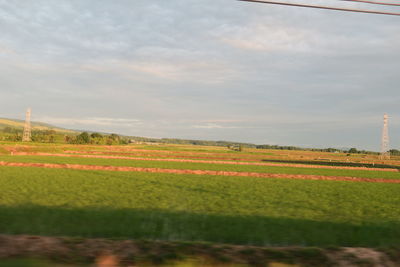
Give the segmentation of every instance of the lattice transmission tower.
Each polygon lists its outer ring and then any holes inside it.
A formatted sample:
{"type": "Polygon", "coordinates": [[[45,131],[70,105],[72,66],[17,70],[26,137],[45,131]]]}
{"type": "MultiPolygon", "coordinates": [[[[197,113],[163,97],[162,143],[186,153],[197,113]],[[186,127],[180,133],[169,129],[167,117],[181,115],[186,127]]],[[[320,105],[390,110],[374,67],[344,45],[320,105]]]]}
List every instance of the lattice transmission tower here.
{"type": "Polygon", "coordinates": [[[382,131],[381,148],[381,156],[380,154],[381,159],[389,159],[390,157],[389,146],[389,142],[388,123],[388,115],[385,113],[383,117],[383,127],[382,131]]]}
{"type": "Polygon", "coordinates": [[[25,142],[30,142],[31,140],[31,124],[30,120],[31,116],[31,108],[28,108],[26,112],[26,117],[25,121],[23,134],[22,141],[25,142]]]}

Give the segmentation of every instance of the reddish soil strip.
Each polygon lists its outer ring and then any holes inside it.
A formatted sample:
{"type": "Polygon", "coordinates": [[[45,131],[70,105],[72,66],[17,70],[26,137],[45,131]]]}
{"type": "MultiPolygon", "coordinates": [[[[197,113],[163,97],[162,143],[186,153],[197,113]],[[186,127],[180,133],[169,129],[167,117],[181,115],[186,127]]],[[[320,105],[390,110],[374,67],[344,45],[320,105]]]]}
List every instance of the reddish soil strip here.
{"type": "Polygon", "coordinates": [[[175,158],[204,159],[224,160],[241,161],[239,160],[260,162],[265,157],[261,158],[249,158],[243,157],[239,158],[235,157],[236,158],[228,157],[221,157],[199,156],[195,156],[196,154],[181,155],[177,155],[172,153],[168,154],[159,154],[158,152],[152,153],[136,153],[116,152],[94,151],[73,151],[65,150],[64,153],[73,154],[86,154],[107,155],[122,155],[120,154],[131,156],[129,155],[151,156],[155,157],[154,156],[166,158],[175,157],[175,158]],[[189,155],[194,155],[192,156],[189,155]]]}
{"type": "MultiPolygon", "coordinates": [[[[252,154],[241,153],[233,157],[228,157],[233,154],[228,153],[214,152],[181,151],[173,151],[153,149],[142,149],[126,147],[106,146],[101,146],[109,151],[89,150],[97,147],[90,145],[78,145],[82,150],[76,150],[70,151],[69,149],[73,146],[61,146],[65,153],[78,154],[90,154],[113,155],[136,156],[144,156],[170,158],[172,156],[175,158],[201,159],[222,160],[238,161],[263,162],[264,158],[281,160],[282,159],[303,160],[328,160],[330,159],[321,158],[317,155],[321,154],[325,155],[327,153],[319,153],[308,151],[300,151],[298,152],[292,151],[288,154],[283,151],[274,151],[273,155],[265,155],[260,153],[252,154]],[[316,153],[313,157],[310,153],[316,153]],[[309,154],[311,156],[303,156],[309,154]],[[199,155],[207,155],[205,156],[197,156],[199,155]]],[[[4,146],[5,149],[11,152],[29,152],[33,146],[19,145],[13,146],[4,146]]],[[[388,162],[374,160],[370,161],[363,160],[354,162],[369,164],[373,163],[380,164],[388,164],[388,162]]],[[[389,164],[396,165],[400,165],[400,161],[393,161],[391,160],[389,164]]],[[[337,161],[335,158],[333,161],[337,161]]]]}
{"type": "Polygon", "coordinates": [[[131,167],[109,166],[84,165],[74,164],[60,164],[38,163],[30,163],[8,162],[0,161],[0,166],[27,167],[37,167],[44,168],[65,169],[94,170],[115,171],[128,172],[138,172],[159,173],[182,174],[207,175],[228,176],[254,177],[265,178],[297,179],[304,180],[320,180],[343,181],[368,182],[379,183],[389,183],[400,184],[400,179],[388,179],[376,178],[378,179],[340,176],[303,175],[283,174],[262,173],[248,172],[220,171],[202,170],[171,169],[153,168],[131,167]]]}
{"type": "MultiPolygon", "coordinates": [[[[264,163],[264,159],[267,157],[258,158],[234,157],[236,158],[222,157],[211,157],[193,156],[189,156],[170,154],[169,155],[163,154],[154,153],[150,154],[140,153],[115,152],[99,151],[74,151],[64,150],[64,153],[71,154],[77,154],[81,155],[85,154],[100,155],[127,156],[157,157],[158,158],[170,158],[197,159],[203,159],[221,161],[226,160],[238,162],[240,161],[264,163]]],[[[365,170],[369,170],[384,171],[395,172],[400,171],[394,168],[385,168],[363,167],[340,166],[322,165],[318,165],[295,163],[277,163],[269,162],[268,164],[275,164],[273,165],[264,165],[267,166],[279,166],[300,167],[304,166],[306,169],[308,166],[316,166],[313,168],[325,168],[326,167],[336,169],[342,169],[365,170]],[[281,164],[283,165],[276,165],[281,164]]],[[[371,164],[371,162],[356,162],[359,163],[371,164]]],[[[274,157],[268,157],[268,159],[281,159],[274,157]]],[[[308,160],[315,160],[315,158],[311,158],[308,160]]],[[[383,165],[388,163],[382,162],[383,165]]],[[[301,160],[305,160],[303,157],[301,160]]],[[[191,155],[196,155],[195,153],[191,155]]]]}
{"type": "MultiPolygon", "coordinates": [[[[195,155],[213,156],[226,158],[227,160],[226,156],[231,156],[234,151],[229,151],[227,154],[225,149],[220,152],[217,150],[214,152],[189,151],[183,151],[175,150],[171,151],[169,150],[147,149],[142,149],[125,147],[107,146],[102,147],[108,149],[107,153],[116,153],[121,152],[119,153],[141,152],[155,154],[164,154],[168,155],[172,154],[195,155]]],[[[271,157],[271,155],[266,155],[262,153],[258,153],[248,154],[246,152],[242,152],[237,156],[253,159],[262,159],[266,157],[266,156],[271,157]]],[[[82,153],[82,151],[74,150],[70,153],[82,153]]],[[[98,150],[86,150],[85,153],[88,151],[99,152],[98,150]]]]}
{"type": "MultiPolygon", "coordinates": [[[[184,154],[193,154],[206,155],[225,154],[224,152],[209,152],[189,151],[184,151],[174,150],[172,151],[168,150],[150,149],[146,149],[132,148],[126,147],[106,146],[102,146],[102,147],[107,149],[111,152],[148,152],[153,153],[177,154],[175,153],[184,154]]],[[[86,147],[90,149],[92,147],[86,147]]]]}
{"type": "Polygon", "coordinates": [[[143,161],[155,161],[178,162],[197,163],[218,164],[241,165],[265,166],[280,167],[295,167],[304,168],[327,169],[332,169],[355,170],[378,171],[394,172],[398,172],[398,169],[382,168],[353,167],[339,166],[310,165],[304,164],[276,163],[263,163],[243,162],[221,161],[199,160],[182,159],[164,158],[147,158],[135,157],[117,156],[95,155],[62,154],[44,153],[38,152],[16,152],[12,155],[25,155],[48,156],[66,157],[89,158],[116,159],[138,160],[143,161]]]}
{"type": "Polygon", "coordinates": [[[242,160],[260,162],[266,157],[239,155],[242,157],[231,157],[222,155],[210,154],[212,156],[197,156],[202,154],[193,153],[189,153],[184,155],[180,154],[176,154],[172,152],[166,153],[159,153],[159,151],[154,151],[148,152],[150,151],[124,152],[120,152],[98,151],[74,151],[64,150],[65,153],[76,154],[92,154],[115,155],[126,155],[131,156],[129,155],[153,156],[169,158],[169,157],[182,158],[210,159],[221,160],[229,160],[238,161],[242,160]]]}

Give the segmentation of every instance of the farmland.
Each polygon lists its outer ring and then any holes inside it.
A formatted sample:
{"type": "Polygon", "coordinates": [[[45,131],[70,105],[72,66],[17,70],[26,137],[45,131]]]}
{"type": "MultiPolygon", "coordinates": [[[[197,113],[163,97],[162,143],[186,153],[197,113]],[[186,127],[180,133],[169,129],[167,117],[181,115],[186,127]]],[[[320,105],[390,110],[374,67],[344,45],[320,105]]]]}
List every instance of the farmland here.
{"type": "Polygon", "coordinates": [[[228,244],[268,246],[321,246],[388,247],[400,244],[400,184],[399,160],[380,161],[376,156],[357,156],[329,153],[264,150],[231,151],[220,147],[128,145],[124,146],[54,145],[1,143],[0,148],[0,164],[26,164],[19,166],[0,166],[0,233],[5,234],[23,234],[96,238],[111,238],[177,241],[203,241],[228,244]],[[105,167],[151,168],[152,172],[136,170],[116,171],[105,167]],[[71,166],[94,166],[100,168],[95,170],[70,169],[71,166]],[[354,181],[341,181],[340,177],[358,178],[354,181]],[[174,170],[192,171],[192,173],[174,173],[174,170]],[[210,175],[199,171],[217,171],[210,175]],[[260,174],[266,177],[254,177],[249,174],[260,174]],[[240,176],[231,175],[232,171],[244,175],[240,176]],[[324,177],[336,179],[323,181],[324,177]],[[343,167],[331,163],[343,163],[343,167]],[[316,176],[320,179],[308,179],[316,176]]]}

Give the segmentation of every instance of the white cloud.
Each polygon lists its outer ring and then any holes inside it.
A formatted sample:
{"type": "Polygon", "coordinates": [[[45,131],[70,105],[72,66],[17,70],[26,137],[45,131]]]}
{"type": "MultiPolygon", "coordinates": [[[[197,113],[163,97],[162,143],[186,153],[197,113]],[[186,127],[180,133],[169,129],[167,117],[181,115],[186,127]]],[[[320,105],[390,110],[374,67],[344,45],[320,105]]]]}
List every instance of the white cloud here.
{"type": "Polygon", "coordinates": [[[136,119],[116,118],[97,117],[87,118],[72,118],[52,117],[44,116],[35,118],[35,120],[51,124],[60,125],[67,125],[74,126],[78,125],[89,126],[117,126],[124,125],[122,126],[136,125],[141,124],[141,121],[136,119]]]}
{"type": "Polygon", "coordinates": [[[0,55],[15,55],[17,54],[15,50],[7,46],[3,45],[0,44],[0,55]]]}
{"type": "MultiPolygon", "coordinates": [[[[393,115],[390,125],[395,129],[399,124],[395,119],[400,116],[397,106],[400,96],[397,87],[399,83],[399,29],[396,18],[370,15],[275,6],[224,0],[93,1],[39,0],[34,2],[0,1],[0,55],[2,62],[0,69],[0,107],[17,118],[30,105],[39,113],[52,115],[35,119],[66,127],[164,137],[188,137],[254,141],[277,140],[282,144],[313,144],[318,134],[335,143],[347,142],[349,136],[361,137],[353,142],[355,146],[370,146],[371,140],[364,136],[363,131],[378,131],[383,111],[393,115]],[[358,132],[352,128],[363,129],[358,132]]],[[[342,5],[360,5],[332,0],[292,0],[301,2],[342,5]]]]}
{"type": "Polygon", "coordinates": [[[193,128],[202,129],[219,129],[226,128],[226,127],[213,123],[207,123],[209,124],[198,125],[194,125],[193,128]]]}
{"type": "MultiPolygon", "coordinates": [[[[233,81],[240,77],[239,73],[233,68],[226,63],[217,60],[189,59],[181,59],[178,57],[174,60],[134,60],[105,60],[93,61],[89,63],[85,63],[78,67],[85,71],[90,71],[119,74],[127,78],[132,78],[134,73],[164,80],[166,82],[189,82],[209,84],[216,84],[233,81]]],[[[138,77],[134,76],[135,80],[138,77]]]]}
{"type": "Polygon", "coordinates": [[[228,28],[226,32],[219,38],[222,42],[234,47],[247,50],[270,52],[276,52],[287,51],[291,52],[302,51],[306,51],[310,50],[313,38],[313,34],[311,31],[298,27],[279,26],[275,24],[254,23],[246,25],[228,28]]]}

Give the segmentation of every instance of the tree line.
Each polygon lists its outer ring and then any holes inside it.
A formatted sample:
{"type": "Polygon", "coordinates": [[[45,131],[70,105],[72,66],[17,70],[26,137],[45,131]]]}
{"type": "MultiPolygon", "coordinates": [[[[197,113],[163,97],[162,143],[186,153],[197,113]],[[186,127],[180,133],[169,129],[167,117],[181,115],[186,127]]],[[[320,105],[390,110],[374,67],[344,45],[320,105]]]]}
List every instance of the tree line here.
{"type": "Polygon", "coordinates": [[[129,139],[115,134],[106,135],[98,133],[93,133],[89,134],[88,132],[82,132],[82,133],[76,136],[65,136],[65,141],[66,143],[75,144],[86,144],[107,145],[118,145],[127,144],[129,143],[129,139]]]}
{"type": "MultiPolygon", "coordinates": [[[[79,134],[67,134],[48,129],[50,130],[32,130],[32,142],[53,143],[86,144],[109,145],[118,145],[127,144],[131,142],[141,142],[167,144],[180,144],[208,146],[223,146],[232,150],[241,151],[245,148],[267,149],[286,150],[312,151],[321,152],[360,154],[380,154],[376,152],[364,150],[359,150],[355,148],[346,149],[328,148],[305,148],[293,146],[270,145],[268,144],[258,145],[250,143],[223,141],[194,140],[188,139],[160,138],[132,137],[120,136],[116,134],[104,134],[83,132],[79,134]]],[[[0,140],[5,141],[22,141],[23,130],[18,128],[9,127],[5,127],[0,130],[0,140]]],[[[392,149],[389,151],[391,155],[400,155],[400,151],[396,149],[392,149]]]]}
{"type": "MultiPolygon", "coordinates": [[[[75,135],[68,134],[57,132],[54,130],[32,130],[31,134],[31,138],[32,142],[47,143],[58,143],[81,144],[86,144],[109,145],[114,145],[129,144],[129,138],[123,137],[116,134],[106,134],[82,132],[82,133],[75,135]]],[[[22,141],[23,131],[24,130],[16,128],[8,127],[4,127],[0,132],[0,141],[12,141],[17,142],[22,141]]]]}

